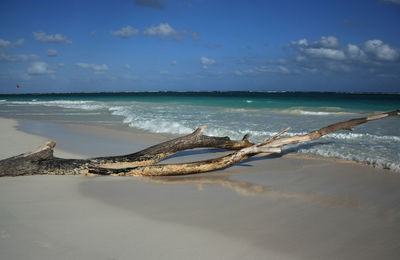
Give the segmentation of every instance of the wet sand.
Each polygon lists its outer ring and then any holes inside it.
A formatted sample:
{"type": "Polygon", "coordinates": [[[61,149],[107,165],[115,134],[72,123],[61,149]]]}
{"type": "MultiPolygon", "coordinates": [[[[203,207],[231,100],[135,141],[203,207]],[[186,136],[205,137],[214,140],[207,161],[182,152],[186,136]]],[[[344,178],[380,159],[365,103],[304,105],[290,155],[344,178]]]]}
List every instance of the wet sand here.
{"type": "MultiPolygon", "coordinates": [[[[0,259],[6,259],[191,259],[397,259],[400,254],[400,174],[353,163],[342,163],[326,160],[286,157],[254,158],[224,170],[190,176],[145,178],[135,177],[32,176],[9,178],[0,178],[0,259]]],[[[37,121],[21,120],[19,127],[14,120],[1,119],[0,159],[31,150],[45,141],[43,136],[57,140],[56,152],[61,149],[71,157],[88,157],[132,152],[167,139],[169,137],[138,132],[131,129],[84,124],[61,124],[37,121]],[[35,135],[16,130],[15,126],[21,130],[30,129],[35,135]]],[[[194,150],[179,154],[166,162],[172,162],[203,159],[219,155],[221,150],[194,150]]]]}

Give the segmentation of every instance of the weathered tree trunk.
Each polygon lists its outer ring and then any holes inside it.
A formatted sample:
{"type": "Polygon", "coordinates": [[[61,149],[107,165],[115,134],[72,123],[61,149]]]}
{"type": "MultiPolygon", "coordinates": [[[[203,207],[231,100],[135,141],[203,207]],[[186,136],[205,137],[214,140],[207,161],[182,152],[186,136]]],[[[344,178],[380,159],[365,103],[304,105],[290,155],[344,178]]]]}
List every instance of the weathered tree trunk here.
{"type": "Polygon", "coordinates": [[[105,167],[118,165],[120,167],[128,167],[140,165],[149,165],[154,164],[180,151],[196,148],[211,147],[236,150],[254,145],[248,139],[250,135],[245,135],[242,140],[238,141],[231,140],[229,137],[215,137],[207,136],[202,134],[206,126],[201,126],[191,134],[158,144],[138,152],[132,154],[116,156],[92,158],[90,159],[68,159],[58,158],[53,156],[54,141],[48,142],[34,151],[9,158],[0,161],[0,177],[5,176],[38,175],[46,174],[53,175],[74,175],[87,173],[89,164],[105,167]]]}
{"type": "Polygon", "coordinates": [[[400,114],[400,110],[394,111],[373,116],[355,119],[330,125],[304,135],[300,135],[289,137],[279,137],[284,133],[290,129],[288,128],[275,136],[265,141],[258,144],[252,144],[248,139],[249,135],[245,135],[241,141],[233,141],[226,137],[213,137],[202,135],[206,126],[202,126],[191,134],[162,143],[132,154],[119,156],[101,157],[83,160],[79,159],[67,159],[57,158],[53,156],[54,141],[49,142],[34,151],[6,159],[0,161],[0,176],[12,176],[42,174],[71,175],[92,173],[90,174],[134,176],[132,175],[148,176],[184,175],[210,171],[227,167],[260,153],[268,154],[281,152],[281,148],[286,145],[306,142],[317,139],[324,135],[340,130],[353,130],[355,126],[362,124],[366,122],[400,114]],[[201,147],[212,147],[235,150],[239,150],[223,157],[203,161],[177,164],[155,164],[160,161],[180,151],[201,147]]]}
{"type": "Polygon", "coordinates": [[[55,175],[72,174],[80,174],[80,170],[86,167],[87,169],[87,164],[86,160],[72,159],[64,159],[53,157],[53,149],[56,143],[54,141],[50,141],[31,152],[26,153],[6,159],[0,161],[0,177],[7,176],[33,175],[38,174],[51,174],[55,175]]]}

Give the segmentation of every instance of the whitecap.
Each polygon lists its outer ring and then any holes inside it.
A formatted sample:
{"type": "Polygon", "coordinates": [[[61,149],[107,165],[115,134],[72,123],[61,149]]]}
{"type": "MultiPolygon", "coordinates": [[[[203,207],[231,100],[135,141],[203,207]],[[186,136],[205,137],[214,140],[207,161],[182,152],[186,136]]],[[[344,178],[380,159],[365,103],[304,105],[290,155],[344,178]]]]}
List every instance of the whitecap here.
{"type": "Polygon", "coordinates": [[[33,101],[12,101],[8,102],[11,104],[24,105],[37,105],[52,106],[56,106],[64,108],[78,109],[89,110],[97,110],[105,108],[105,105],[101,104],[100,103],[95,101],[77,100],[63,100],[43,101],[39,101],[35,100],[35,101],[31,100],[33,101]]]}
{"type": "Polygon", "coordinates": [[[353,151],[349,149],[342,147],[342,149],[335,149],[335,147],[329,147],[328,145],[324,145],[324,146],[308,148],[306,149],[301,149],[297,152],[308,154],[313,154],[329,158],[335,158],[358,162],[366,164],[371,166],[375,168],[388,169],[396,172],[400,172],[400,162],[396,162],[391,159],[386,158],[372,154],[369,154],[368,151],[353,151]]]}
{"type": "Polygon", "coordinates": [[[361,139],[372,140],[393,141],[400,142],[400,137],[396,136],[381,136],[365,133],[367,134],[355,133],[331,133],[326,136],[326,137],[334,139],[351,140],[357,140],[361,139]]]}

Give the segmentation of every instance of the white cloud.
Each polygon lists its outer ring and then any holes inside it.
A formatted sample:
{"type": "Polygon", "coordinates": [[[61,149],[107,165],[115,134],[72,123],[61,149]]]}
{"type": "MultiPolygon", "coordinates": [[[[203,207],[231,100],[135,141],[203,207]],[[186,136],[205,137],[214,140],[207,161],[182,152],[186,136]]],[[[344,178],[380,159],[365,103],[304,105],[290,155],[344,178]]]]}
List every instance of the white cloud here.
{"type": "Polygon", "coordinates": [[[348,44],[347,47],[347,53],[349,58],[356,60],[366,60],[367,58],[366,54],[365,53],[361,48],[356,45],[350,44],[348,44]]]}
{"type": "Polygon", "coordinates": [[[339,47],[339,43],[337,38],[332,36],[330,36],[326,37],[322,36],[319,42],[320,43],[322,47],[329,48],[335,48],[339,47]]]}
{"type": "Polygon", "coordinates": [[[20,39],[16,41],[13,43],[9,41],[1,39],[0,40],[0,49],[3,48],[13,48],[11,47],[19,46],[23,45],[24,41],[24,39],[20,39]]]}
{"type": "Polygon", "coordinates": [[[175,66],[176,65],[179,63],[175,60],[172,60],[171,63],[171,65],[175,66]]]}
{"type": "Polygon", "coordinates": [[[35,62],[31,64],[31,65],[28,69],[28,74],[31,75],[36,75],[51,74],[55,73],[55,71],[50,69],[47,63],[43,62],[35,62]]]}
{"type": "Polygon", "coordinates": [[[124,27],[119,30],[115,31],[110,31],[110,34],[116,36],[126,39],[128,39],[133,36],[138,34],[139,32],[139,30],[128,25],[129,26],[124,27]]]}
{"type": "Polygon", "coordinates": [[[105,64],[99,65],[95,64],[81,63],[76,63],[76,66],[81,67],[79,68],[89,69],[96,73],[103,73],[109,70],[108,66],[105,64]]]}
{"type": "Polygon", "coordinates": [[[399,52],[393,48],[392,49],[389,45],[385,44],[380,40],[369,40],[364,43],[364,47],[365,51],[371,53],[381,60],[391,61],[396,60],[399,56],[399,52]]]}
{"type": "Polygon", "coordinates": [[[300,52],[296,59],[298,61],[304,61],[307,57],[331,60],[355,60],[364,62],[376,60],[385,61],[393,61],[398,59],[400,55],[399,51],[380,40],[369,40],[360,45],[357,45],[349,43],[346,47],[341,47],[337,38],[332,36],[327,37],[321,37],[321,39],[310,44],[306,39],[291,42],[289,46],[300,52]]]}
{"type": "Polygon", "coordinates": [[[145,35],[155,36],[162,37],[174,35],[178,34],[177,33],[177,31],[171,27],[168,23],[160,23],[160,25],[156,26],[147,27],[144,32],[145,35]]]}
{"type": "Polygon", "coordinates": [[[327,36],[329,37],[322,36],[320,39],[320,40],[309,43],[307,39],[302,39],[297,41],[293,41],[288,45],[290,46],[294,46],[298,48],[325,48],[334,49],[339,47],[339,42],[337,38],[333,36],[327,36]]]}
{"type": "Polygon", "coordinates": [[[200,59],[203,66],[203,69],[208,69],[208,66],[211,65],[215,64],[217,62],[213,59],[202,56],[200,59]]]}
{"type": "Polygon", "coordinates": [[[52,49],[48,49],[46,52],[47,56],[51,57],[55,57],[59,55],[58,54],[57,50],[52,49]]]}
{"type": "Polygon", "coordinates": [[[7,40],[0,39],[0,48],[6,48],[11,46],[11,42],[9,41],[5,41],[7,40]]]}
{"type": "Polygon", "coordinates": [[[158,37],[162,39],[170,37],[176,41],[180,41],[184,40],[185,37],[189,37],[193,39],[192,40],[196,41],[200,40],[200,36],[194,31],[190,28],[186,30],[177,30],[167,23],[161,23],[157,26],[154,26],[146,27],[143,33],[145,35],[158,37]]]}
{"type": "Polygon", "coordinates": [[[57,43],[70,44],[73,42],[69,40],[68,41],[67,37],[60,34],[47,34],[44,32],[33,32],[33,34],[36,40],[40,42],[49,43],[57,43]]]}
{"type": "Polygon", "coordinates": [[[337,50],[325,48],[306,48],[305,50],[304,48],[304,53],[317,58],[322,58],[339,60],[343,60],[346,58],[344,52],[341,50],[337,50]]]}
{"type": "Polygon", "coordinates": [[[297,45],[304,46],[308,46],[308,42],[307,39],[302,39],[297,41],[293,41],[292,40],[291,45],[295,46],[297,45]]]}
{"type": "Polygon", "coordinates": [[[24,54],[20,54],[16,55],[6,54],[2,53],[1,55],[0,53],[0,61],[11,62],[23,62],[36,60],[40,58],[40,57],[34,54],[30,54],[28,55],[24,54]]]}

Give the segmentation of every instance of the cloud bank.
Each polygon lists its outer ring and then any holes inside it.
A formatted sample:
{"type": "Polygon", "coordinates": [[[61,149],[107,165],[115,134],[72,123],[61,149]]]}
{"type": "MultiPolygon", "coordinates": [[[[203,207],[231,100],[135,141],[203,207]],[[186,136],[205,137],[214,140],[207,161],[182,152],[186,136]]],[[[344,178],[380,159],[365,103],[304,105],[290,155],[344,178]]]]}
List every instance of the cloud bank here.
{"type": "Polygon", "coordinates": [[[346,45],[340,45],[336,37],[330,36],[328,37],[321,37],[320,40],[309,43],[308,39],[303,39],[291,42],[288,46],[295,54],[294,62],[298,69],[306,71],[314,72],[326,70],[334,71],[349,72],[356,70],[381,71],[392,72],[399,69],[400,55],[400,50],[385,43],[381,40],[377,39],[368,40],[360,44],[349,43],[346,45]]]}

